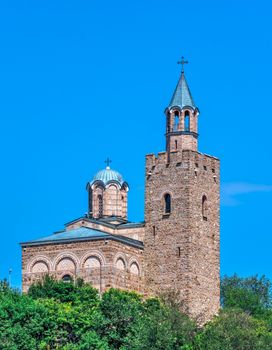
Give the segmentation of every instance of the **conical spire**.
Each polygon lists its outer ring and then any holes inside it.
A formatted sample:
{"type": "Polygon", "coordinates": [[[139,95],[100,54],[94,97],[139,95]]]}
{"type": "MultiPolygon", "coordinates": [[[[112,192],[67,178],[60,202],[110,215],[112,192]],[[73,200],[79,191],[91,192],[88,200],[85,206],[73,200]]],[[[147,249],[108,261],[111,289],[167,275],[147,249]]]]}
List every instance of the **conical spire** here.
{"type": "Polygon", "coordinates": [[[173,107],[180,107],[181,109],[186,106],[191,107],[194,109],[196,108],[195,104],[193,99],[188,85],[183,71],[182,70],[181,76],[179,80],[171,100],[169,105],[168,108],[170,109],[173,107]]]}

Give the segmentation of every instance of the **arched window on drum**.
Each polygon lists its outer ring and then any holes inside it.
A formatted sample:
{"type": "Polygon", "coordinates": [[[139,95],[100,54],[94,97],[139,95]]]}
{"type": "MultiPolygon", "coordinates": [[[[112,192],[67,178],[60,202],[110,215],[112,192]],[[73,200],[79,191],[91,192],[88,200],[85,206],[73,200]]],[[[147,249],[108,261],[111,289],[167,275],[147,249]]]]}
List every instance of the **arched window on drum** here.
{"type": "Polygon", "coordinates": [[[98,214],[99,218],[103,217],[103,199],[102,195],[99,194],[97,198],[98,198],[98,214]]]}

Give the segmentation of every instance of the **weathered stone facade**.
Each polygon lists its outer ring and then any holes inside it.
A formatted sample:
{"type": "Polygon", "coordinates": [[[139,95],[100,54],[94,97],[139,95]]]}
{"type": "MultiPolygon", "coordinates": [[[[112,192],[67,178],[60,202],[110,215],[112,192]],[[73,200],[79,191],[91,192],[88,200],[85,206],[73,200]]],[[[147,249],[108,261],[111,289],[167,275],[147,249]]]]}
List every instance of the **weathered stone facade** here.
{"type": "Polygon", "coordinates": [[[47,274],[51,275],[59,279],[69,276],[73,278],[79,277],[90,283],[102,293],[107,289],[112,287],[115,288],[134,290],[140,292],[143,290],[142,265],[143,249],[134,247],[111,239],[100,241],[101,240],[67,243],[25,246],[23,249],[23,257],[22,261],[23,273],[23,291],[27,291],[30,285],[36,280],[47,274]]]}
{"type": "Polygon", "coordinates": [[[73,221],[67,224],[63,232],[54,234],[47,239],[34,241],[21,244],[23,249],[22,260],[23,284],[23,291],[27,291],[30,285],[36,280],[47,274],[54,276],[58,279],[73,278],[82,278],[86,281],[92,283],[101,293],[111,287],[130,290],[134,290],[139,292],[143,292],[143,273],[142,268],[144,227],[143,223],[133,224],[123,223],[117,218],[112,218],[106,221],[91,219],[85,217],[73,221]],[[91,236],[81,236],[82,229],[91,233],[96,232],[91,236]],[[61,233],[66,236],[55,240],[61,233]],[[78,234],[75,238],[73,233],[78,234]],[[101,237],[100,232],[104,234],[101,237]]]}
{"type": "Polygon", "coordinates": [[[47,274],[52,275],[59,279],[69,280],[69,278],[81,277],[98,289],[100,293],[111,287],[137,291],[146,295],[156,295],[174,291],[181,301],[185,312],[202,324],[218,312],[220,299],[219,260],[219,201],[220,167],[218,158],[200,153],[197,148],[199,111],[193,100],[183,72],[170,103],[166,110],[166,151],[160,153],[156,156],[152,154],[146,156],[145,195],[145,223],[132,223],[127,221],[127,196],[129,187],[120,174],[109,167],[97,173],[91,182],[87,184],[89,209],[88,214],[67,224],[64,230],[47,237],[22,244],[23,290],[27,291],[31,283],[47,274]]]}
{"type": "Polygon", "coordinates": [[[198,319],[200,323],[208,319],[218,311],[220,295],[219,278],[219,163],[218,159],[189,150],[183,150],[170,153],[169,161],[166,153],[162,153],[157,156],[151,155],[146,156],[146,190],[145,211],[144,268],[146,272],[146,285],[151,293],[156,293],[171,290],[180,291],[180,297],[184,304],[185,311],[190,315],[198,319]],[[171,212],[166,214],[164,199],[166,194],[170,194],[171,202],[171,212]]]}

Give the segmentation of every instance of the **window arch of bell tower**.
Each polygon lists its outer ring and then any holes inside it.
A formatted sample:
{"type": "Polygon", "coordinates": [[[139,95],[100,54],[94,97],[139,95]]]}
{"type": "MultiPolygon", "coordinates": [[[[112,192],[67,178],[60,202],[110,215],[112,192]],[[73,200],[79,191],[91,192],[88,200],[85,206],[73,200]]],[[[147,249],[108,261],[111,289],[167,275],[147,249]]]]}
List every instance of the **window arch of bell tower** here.
{"type": "Polygon", "coordinates": [[[173,131],[178,131],[180,128],[180,112],[177,110],[175,110],[174,113],[174,118],[173,131]]]}
{"type": "Polygon", "coordinates": [[[167,112],[167,116],[166,129],[166,133],[169,133],[171,130],[171,113],[169,112],[167,112]]]}
{"type": "Polygon", "coordinates": [[[184,115],[184,131],[191,131],[190,124],[191,114],[189,110],[185,110],[184,115]]]}

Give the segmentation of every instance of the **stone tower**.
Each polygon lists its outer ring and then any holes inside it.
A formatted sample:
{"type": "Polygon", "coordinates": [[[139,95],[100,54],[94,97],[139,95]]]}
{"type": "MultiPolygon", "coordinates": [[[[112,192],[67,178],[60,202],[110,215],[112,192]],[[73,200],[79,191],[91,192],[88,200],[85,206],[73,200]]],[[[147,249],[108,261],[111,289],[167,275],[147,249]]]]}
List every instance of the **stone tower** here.
{"type": "Polygon", "coordinates": [[[219,159],[199,152],[197,143],[198,135],[198,119],[199,111],[194,102],[182,69],[181,75],[169,105],[165,110],[166,118],[166,151],[160,153],[156,157],[153,153],[146,156],[145,214],[146,229],[144,243],[144,257],[146,285],[148,294],[156,294],[174,290],[182,300],[183,310],[202,324],[218,312],[220,305],[219,249],[219,205],[220,197],[219,190],[220,176],[219,159]]]}

